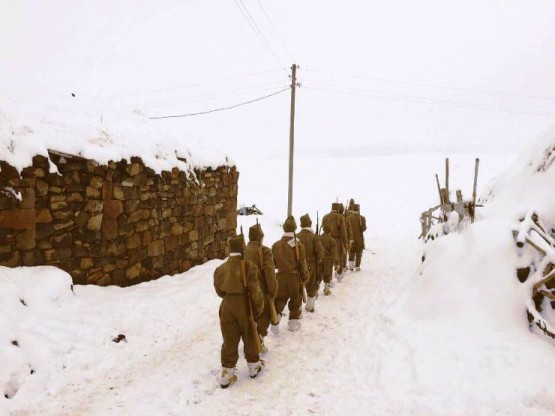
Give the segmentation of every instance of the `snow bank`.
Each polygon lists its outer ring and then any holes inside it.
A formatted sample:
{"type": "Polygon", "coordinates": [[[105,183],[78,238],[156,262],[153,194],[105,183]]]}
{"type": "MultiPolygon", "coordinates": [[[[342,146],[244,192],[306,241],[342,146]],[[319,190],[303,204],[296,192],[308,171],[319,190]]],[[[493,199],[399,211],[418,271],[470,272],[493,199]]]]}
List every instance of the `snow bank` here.
{"type": "MultiPolygon", "coordinates": [[[[472,397],[476,404],[496,402],[503,409],[502,397],[510,397],[532,408],[540,403],[553,411],[554,401],[547,399],[549,388],[555,384],[555,364],[554,343],[528,323],[526,310],[533,307],[531,282],[520,283],[516,275],[516,270],[530,253],[517,249],[512,233],[513,229],[529,210],[535,210],[545,222],[555,221],[555,199],[552,191],[555,180],[555,129],[552,130],[489,186],[483,197],[488,205],[480,210],[482,219],[460,233],[453,233],[430,242],[424,246],[423,260],[410,284],[388,311],[388,317],[392,319],[396,328],[411,341],[413,370],[420,375],[423,387],[436,390],[455,389],[464,393],[461,397],[472,397]]],[[[552,321],[554,314],[550,313],[545,318],[552,321]]]]}
{"type": "Polygon", "coordinates": [[[62,306],[72,301],[73,296],[71,276],[51,267],[22,268],[12,269],[0,267],[0,394],[7,398],[12,398],[17,394],[22,384],[31,378],[47,381],[51,373],[49,369],[62,366],[60,354],[68,350],[56,336],[60,334],[60,329],[57,325],[56,318],[62,306]]]}
{"type": "Polygon", "coordinates": [[[180,136],[179,132],[167,128],[163,121],[150,120],[139,111],[128,111],[115,108],[105,103],[101,107],[97,104],[83,101],[78,97],[69,96],[68,98],[45,101],[17,101],[5,99],[0,99],[0,158],[20,170],[31,165],[33,155],[48,156],[48,149],[92,159],[102,164],[123,159],[129,160],[133,156],[142,158],[145,164],[158,173],[175,167],[185,171],[196,168],[201,168],[234,165],[230,159],[215,149],[208,149],[198,140],[180,136]]]}
{"type": "MultiPolygon", "coordinates": [[[[209,298],[197,299],[207,277],[221,261],[211,261],[184,274],[161,279],[124,289],[118,287],[72,286],[70,275],[54,267],[12,268],[0,267],[0,415],[34,407],[32,403],[42,403],[73,384],[86,383],[117,373],[127,366],[140,362],[150,350],[174,346],[177,335],[185,330],[191,331],[191,342],[203,321],[199,317],[217,310],[218,298],[211,293],[209,298]],[[120,334],[126,337],[116,342],[120,334]],[[198,300],[199,306],[192,307],[198,300]]],[[[59,410],[59,414],[73,414],[59,410]]]]}
{"type": "Polygon", "coordinates": [[[488,331],[518,330],[525,326],[526,316],[524,312],[531,295],[530,288],[516,280],[515,269],[521,266],[522,260],[514,242],[512,230],[530,209],[536,211],[546,224],[553,224],[555,219],[555,195],[552,190],[555,179],[555,126],[539,142],[533,145],[526,156],[521,157],[489,186],[482,199],[488,203],[480,211],[481,220],[460,233],[454,233],[426,244],[424,251],[424,260],[418,271],[413,285],[399,302],[410,319],[441,322],[447,324],[463,320],[471,325],[466,329],[473,331],[484,329],[488,331]]]}

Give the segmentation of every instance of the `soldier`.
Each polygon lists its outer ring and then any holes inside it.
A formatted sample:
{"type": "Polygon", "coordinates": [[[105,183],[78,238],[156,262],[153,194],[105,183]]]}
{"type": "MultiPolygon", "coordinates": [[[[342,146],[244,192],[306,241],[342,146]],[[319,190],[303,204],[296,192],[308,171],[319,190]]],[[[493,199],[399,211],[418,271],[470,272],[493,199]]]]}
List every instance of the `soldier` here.
{"type": "MultiPolygon", "coordinates": [[[[295,238],[295,231],[297,227],[294,217],[289,216],[283,225],[284,234],[282,238],[273,244],[272,249],[275,265],[277,269],[278,293],[275,300],[276,311],[280,315],[288,302],[289,316],[288,329],[291,331],[296,331],[300,329],[301,325],[300,321],[304,287],[308,278],[308,274],[305,256],[305,248],[303,244],[295,238]]],[[[279,333],[279,325],[271,325],[272,332],[279,333]]]]}
{"type": "Polygon", "coordinates": [[[361,260],[363,251],[365,247],[363,233],[367,230],[365,217],[360,215],[360,204],[354,204],[354,212],[347,217],[347,220],[351,225],[353,237],[353,242],[349,254],[349,269],[352,270],[356,267],[356,271],[360,271],[361,260]]]}
{"type": "MultiPolygon", "coordinates": [[[[355,213],[355,203],[354,199],[350,199],[348,209],[345,213],[346,224],[348,231],[348,236],[349,244],[347,256],[350,259],[354,244],[354,237],[353,230],[350,220],[349,222],[349,217],[355,213]]],[[[353,271],[355,267],[351,267],[351,262],[349,261],[347,267],[349,271],[353,271]]]]}
{"type": "Polygon", "coordinates": [[[255,318],[263,312],[264,304],[263,296],[258,281],[258,270],[254,263],[242,259],[244,244],[243,235],[229,238],[229,246],[230,254],[228,260],[217,268],[214,273],[214,286],[217,294],[222,300],[219,311],[220,323],[223,340],[221,351],[222,372],[220,379],[221,388],[226,388],[237,380],[237,373],[236,364],[238,360],[238,345],[242,338],[244,345],[244,355],[247,361],[250,378],[255,378],[262,369],[257,343],[258,335],[251,319],[251,310],[255,318]]]}
{"type": "Polygon", "coordinates": [[[304,308],[309,312],[314,312],[315,308],[315,303],[319,288],[319,277],[316,272],[317,268],[321,270],[321,265],[323,254],[323,248],[317,235],[311,230],[312,222],[310,216],[305,213],[300,219],[302,229],[298,234],[298,238],[305,248],[307,268],[308,268],[308,282],[306,286],[307,294],[307,302],[304,308]]]}
{"type": "MultiPolygon", "coordinates": [[[[351,227],[349,221],[345,221],[346,230],[347,236],[347,240],[346,249],[342,256],[340,256],[340,261],[343,271],[347,271],[347,261],[348,255],[351,250],[352,242],[353,244],[352,232],[351,227]]],[[[347,214],[344,206],[341,202],[339,205],[339,213],[346,219],[347,214]]]]}
{"type": "Polygon", "coordinates": [[[337,268],[336,276],[339,282],[342,280],[344,271],[341,265],[341,260],[346,253],[347,243],[347,234],[344,216],[339,213],[340,205],[339,203],[333,203],[331,212],[325,215],[322,221],[322,225],[326,225],[329,227],[331,235],[334,239],[336,241],[338,254],[340,260],[340,264],[337,268]]]}
{"type": "Polygon", "coordinates": [[[319,241],[324,251],[321,271],[325,285],[323,294],[327,296],[331,294],[330,286],[334,265],[339,268],[339,260],[336,241],[331,235],[331,228],[327,225],[323,225],[323,234],[319,237],[319,241]]]}
{"type": "Polygon", "coordinates": [[[268,335],[268,330],[271,320],[270,306],[274,304],[274,300],[277,294],[277,282],[275,274],[275,267],[271,250],[262,244],[264,234],[260,225],[257,224],[249,228],[249,242],[245,250],[245,259],[252,262],[257,266],[259,271],[258,276],[261,290],[264,296],[264,310],[258,321],[258,333],[260,337],[262,350],[261,353],[268,352],[264,342],[264,337],[268,335]]]}

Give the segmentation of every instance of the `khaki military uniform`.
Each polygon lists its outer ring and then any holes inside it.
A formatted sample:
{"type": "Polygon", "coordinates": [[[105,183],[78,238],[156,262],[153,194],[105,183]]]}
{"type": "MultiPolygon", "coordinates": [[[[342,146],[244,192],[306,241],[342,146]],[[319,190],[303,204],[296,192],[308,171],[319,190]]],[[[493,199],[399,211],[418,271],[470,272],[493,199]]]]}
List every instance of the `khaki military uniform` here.
{"type": "Polygon", "coordinates": [[[363,250],[365,249],[364,236],[363,234],[367,229],[365,217],[356,212],[352,212],[347,218],[347,220],[350,224],[351,228],[353,231],[353,241],[351,249],[349,253],[349,261],[356,261],[356,267],[360,267],[363,250]]]}
{"type": "Polygon", "coordinates": [[[306,284],[308,276],[308,272],[306,262],[306,254],[304,245],[299,241],[296,242],[299,249],[299,260],[297,260],[294,246],[290,245],[289,242],[294,241],[294,237],[285,235],[273,245],[272,250],[275,266],[277,270],[278,292],[275,301],[276,311],[280,315],[288,302],[289,310],[289,319],[299,319],[301,314],[302,300],[302,292],[303,288],[301,283],[306,284]],[[298,270],[299,265],[301,271],[300,275],[298,270]]]}
{"type": "Polygon", "coordinates": [[[271,321],[270,308],[269,304],[274,301],[278,290],[278,286],[275,274],[275,267],[272,252],[269,248],[255,241],[250,241],[245,250],[245,259],[254,263],[257,267],[259,271],[258,276],[261,291],[264,296],[264,309],[262,314],[258,320],[258,332],[260,336],[265,337],[268,333],[268,329],[271,321]]]}
{"type": "Polygon", "coordinates": [[[331,235],[336,242],[338,254],[340,261],[340,265],[338,270],[338,274],[342,274],[344,270],[341,262],[344,256],[346,256],[348,243],[347,229],[346,228],[345,217],[336,210],[332,210],[332,211],[324,216],[322,222],[322,226],[328,226],[331,231],[331,235]]]}
{"type": "Polygon", "coordinates": [[[249,319],[249,312],[247,297],[248,292],[253,306],[255,319],[263,312],[264,302],[258,279],[258,270],[255,264],[249,261],[245,261],[245,269],[247,284],[245,289],[244,284],[240,256],[231,256],[228,260],[217,268],[214,273],[214,285],[216,292],[222,299],[219,311],[220,323],[223,340],[221,355],[222,367],[230,369],[235,367],[238,360],[238,348],[239,342],[242,338],[244,345],[244,354],[248,363],[254,363],[259,362],[259,354],[254,339],[259,336],[254,332],[249,319]]]}
{"type": "Polygon", "coordinates": [[[330,284],[333,272],[333,265],[339,266],[339,258],[337,249],[337,245],[335,239],[331,235],[331,233],[325,233],[319,236],[319,241],[322,246],[323,250],[322,269],[322,274],[324,282],[330,284]]]}
{"type": "MultiPolygon", "coordinates": [[[[321,268],[322,259],[324,254],[324,251],[318,237],[311,229],[303,228],[297,235],[298,238],[305,247],[306,259],[308,274],[308,280],[306,287],[308,297],[312,298],[316,296],[319,290],[320,278],[316,273],[317,263],[319,268],[321,268]]],[[[319,269],[319,273],[321,276],[321,272],[319,269]]]]}

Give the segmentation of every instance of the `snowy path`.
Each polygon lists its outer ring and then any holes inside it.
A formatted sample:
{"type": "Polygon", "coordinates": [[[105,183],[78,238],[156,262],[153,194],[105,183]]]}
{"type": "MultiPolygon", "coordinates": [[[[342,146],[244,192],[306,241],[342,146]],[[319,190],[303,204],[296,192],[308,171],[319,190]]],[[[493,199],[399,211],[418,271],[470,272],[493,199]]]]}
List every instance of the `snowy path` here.
{"type": "MultiPolygon", "coordinates": [[[[197,293],[180,294],[189,309],[194,308],[193,299],[206,299],[199,311],[189,313],[195,320],[181,320],[170,316],[165,324],[181,326],[180,332],[164,334],[147,348],[142,348],[143,358],[134,354],[104,375],[62,389],[54,399],[41,403],[35,414],[111,414],[126,415],[149,414],[210,414],[234,413],[249,410],[249,414],[357,414],[362,410],[402,411],[394,397],[384,397],[382,390],[387,380],[410,377],[410,368],[400,367],[397,375],[387,373],[388,338],[392,337],[381,312],[396,296],[395,286],[408,277],[414,268],[408,261],[397,262],[394,246],[383,243],[366,252],[362,272],[349,274],[342,283],[337,284],[331,297],[320,296],[315,314],[305,313],[302,332],[288,333],[283,322],[280,335],[270,334],[267,343],[270,350],[266,357],[267,368],[257,380],[247,378],[245,360],[241,357],[238,365],[240,373],[239,381],[230,390],[221,390],[218,385],[220,335],[217,318],[217,299],[211,286],[211,276],[205,276],[197,293]]],[[[402,354],[411,354],[401,339],[395,344],[402,354]]],[[[132,341],[123,348],[135,348],[132,341]]],[[[202,271],[206,275],[212,269],[202,271]]]]}
{"type": "Polygon", "coordinates": [[[239,381],[228,390],[222,390],[217,383],[221,338],[217,314],[219,300],[212,288],[212,273],[218,262],[212,262],[175,277],[169,277],[127,289],[76,288],[80,303],[68,310],[75,319],[66,324],[90,327],[79,347],[67,354],[65,369],[47,381],[48,391],[35,397],[22,389],[11,402],[14,416],[43,415],[208,415],[231,414],[272,415],[321,415],[414,414],[418,415],[519,414],[547,415],[555,413],[555,401],[550,393],[550,381],[537,370],[550,365],[551,347],[533,336],[485,341],[456,330],[439,333],[437,327],[415,326],[414,322],[407,327],[389,320],[390,306],[398,297],[400,288],[406,288],[419,264],[420,241],[398,240],[370,240],[361,272],[348,274],[342,283],[336,285],[331,296],[318,298],[316,314],[305,313],[301,332],[289,333],[283,323],[280,335],[269,334],[267,344],[270,350],[266,356],[267,368],[255,381],[248,378],[245,360],[239,359],[239,381]],[[110,336],[120,332],[127,336],[128,343],[113,344],[110,336]]]}

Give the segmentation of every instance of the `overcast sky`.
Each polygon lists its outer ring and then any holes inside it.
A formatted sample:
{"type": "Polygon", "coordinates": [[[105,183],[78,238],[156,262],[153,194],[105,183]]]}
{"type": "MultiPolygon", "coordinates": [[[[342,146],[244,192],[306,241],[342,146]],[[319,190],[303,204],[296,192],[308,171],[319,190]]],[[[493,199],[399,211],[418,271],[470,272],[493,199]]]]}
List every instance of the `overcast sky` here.
{"type": "MultiPolygon", "coordinates": [[[[492,0],[418,0],[406,1],[241,0],[265,38],[265,42],[255,32],[240,9],[240,0],[195,0],[41,1],[3,0],[0,16],[0,92],[11,97],[30,99],[77,94],[77,99],[109,114],[111,106],[137,108],[152,116],[198,112],[250,100],[280,90],[288,85],[288,72],[293,60],[300,65],[297,107],[297,147],[301,152],[345,156],[395,152],[470,152],[515,151],[546,130],[555,119],[555,5],[554,1],[492,0]]],[[[230,153],[286,155],[289,129],[289,92],[237,109],[204,116],[157,122],[172,126],[181,134],[225,149],[230,153]]]]}

